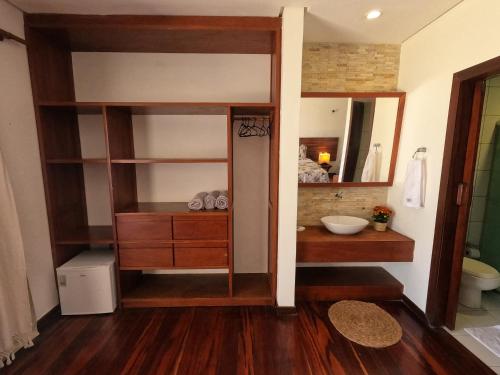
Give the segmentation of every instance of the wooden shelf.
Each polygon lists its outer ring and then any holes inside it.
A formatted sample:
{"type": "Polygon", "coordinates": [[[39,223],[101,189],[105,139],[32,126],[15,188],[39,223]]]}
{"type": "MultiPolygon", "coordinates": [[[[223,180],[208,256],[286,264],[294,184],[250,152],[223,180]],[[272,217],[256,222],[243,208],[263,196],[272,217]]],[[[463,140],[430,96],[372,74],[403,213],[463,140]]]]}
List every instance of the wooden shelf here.
{"type": "Polygon", "coordinates": [[[228,274],[196,275],[159,275],[145,274],[134,288],[123,294],[122,301],[124,307],[160,307],[210,305],[220,305],[220,302],[228,298],[228,274]]]}
{"type": "Polygon", "coordinates": [[[401,299],[403,292],[403,285],[396,279],[381,267],[298,267],[296,273],[296,300],[319,300],[332,301],[346,299],[377,300],[390,300],[401,299]]]}
{"type": "Polygon", "coordinates": [[[68,158],[62,159],[58,158],[60,159],[47,159],[46,162],[48,164],[106,164],[107,161],[106,158],[87,158],[83,159],[75,158],[68,158]]]}
{"type": "Polygon", "coordinates": [[[413,261],[414,242],[413,240],[401,234],[391,230],[384,232],[379,232],[370,227],[355,235],[337,235],[330,232],[322,226],[307,226],[304,232],[297,232],[297,262],[303,263],[310,262],[408,262],[413,261]]]}
{"type": "Polygon", "coordinates": [[[141,52],[164,53],[226,53],[249,54],[271,54],[275,52],[276,44],[274,40],[281,27],[281,19],[277,17],[222,17],[190,16],[131,16],[111,15],[103,16],[28,14],[26,18],[26,26],[45,34],[49,37],[59,37],[60,43],[72,51],[81,52],[141,52]]]}
{"type": "Polygon", "coordinates": [[[186,202],[138,202],[123,208],[115,213],[117,215],[127,215],[143,213],[161,214],[170,215],[180,215],[185,214],[194,215],[192,214],[227,216],[229,211],[225,210],[206,210],[194,211],[189,209],[186,202]]]}
{"type": "Polygon", "coordinates": [[[88,115],[92,115],[103,114],[104,109],[101,103],[93,102],[84,102],[62,101],[42,101],[38,103],[39,108],[42,109],[68,111],[74,111],[79,114],[88,115]]]}
{"type": "Polygon", "coordinates": [[[240,103],[231,105],[231,110],[233,115],[238,116],[269,116],[275,108],[275,105],[271,103],[264,103],[260,104],[252,103],[240,103]]]}
{"type": "Polygon", "coordinates": [[[66,110],[73,110],[80,114],[102,114],[105,108],[110,108],[121,109],[135,115],[227,115],[230,107],[235,115],[268,114],[276,107],[273,103],[208,102],[87,102],[65,101],[38,101],[39,108],[59,109],[66,110]]]}
{"type": "Polygon", "coordinates": [[[192,164],[215,163],[226,163],[228,162],[227,158],[173,158],[136,158],[134,159],[113,159],[111,162],[114,164],[154,164],[158,163],[173,164],[192,164]]]}
{"type": "Polygon", "coordinates": [[[65,244],[114,244],[113,234],[113,230],[112,226],[88,226],[64,231],[63,237],[58,237],[55,242],[60,245],[65,244]]]}
{"type": "Polygon", "coordinates": [[[159,275],[145,274],[134,288],[123,294],[123,307],[164,307],[187,306],[224,306],[247,305],[269,305],[273,303],[269,282],[268,274],[234,274],[233,279],[234,297],[229,297],[228,274],[212,274],[194,275],[190,274],[178,275],[159,275]]]}

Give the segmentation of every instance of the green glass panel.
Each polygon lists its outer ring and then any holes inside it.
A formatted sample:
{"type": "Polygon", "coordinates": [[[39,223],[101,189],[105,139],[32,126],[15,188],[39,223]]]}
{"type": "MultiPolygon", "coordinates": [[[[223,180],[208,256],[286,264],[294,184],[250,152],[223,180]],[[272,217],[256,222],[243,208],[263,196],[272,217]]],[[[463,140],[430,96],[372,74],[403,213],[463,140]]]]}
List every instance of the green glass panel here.
{"type": "Polygon", "coordinates": [[[495,126],[494,150],[493,161],[486,205],[485,217],[481,239],[481,260],[500,271],[500,125],[495,126]]]}

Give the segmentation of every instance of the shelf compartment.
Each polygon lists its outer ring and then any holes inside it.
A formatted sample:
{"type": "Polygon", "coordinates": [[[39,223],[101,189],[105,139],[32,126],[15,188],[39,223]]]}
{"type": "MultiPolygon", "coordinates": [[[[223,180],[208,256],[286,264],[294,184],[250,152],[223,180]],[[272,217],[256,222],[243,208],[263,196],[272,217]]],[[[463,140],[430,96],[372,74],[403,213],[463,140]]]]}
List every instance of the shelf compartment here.
{"type": "Polygon", "coordinates": [[[217,17],[195,16],[123,16],[117,15],[95,16],[38,14],[28,14],[26,20],[26,25],[32,30],[52,36],[56,33],[63,33],[66,49],[77,52],[138,52],[161,53],[214,53],[237,54],[275,54],[276,44],[274,40],[281,27],[281,20],[276,17],[217,17]]]}
{"type": "Polygon", "coordinates": [[[245,305],[243,304],[254,305],[269,305],[273,303],[273,300],[271,292],[269,275],[264,273],[252,273],[250,274],[233,274],[233,301],[238,304],[245,305]]]}
{"type": "Polygon", "coordinates": [[[112,226],[85,226],[72,229],[66,229],[63,235],[56,238],[55,242],[60,245],[67,244],[114,244],[113,234],[113,230],[112,226]]]}
{"type": "Polygon", "coordinates": [[[395,231],[389,230],[385,232],[379,232],[370,227],[355,235],[338,235],[330,232],[322,226],[307,226],[305,230],[297,233],[297,262],[301,263],[314,262],[312,263],[323,262],[409,262],[413,261],[414,242],[413,240],[395,231]]]}
{"type": "Polygon", "coordinates": [[[298,267],[296,273],[296,300],[309,300],[332,301],[347,299],[374,300],[394,300],[401,299],[403,294],[403,285],[385,270],[381,267],[298,267]]]}
{"type": "Polygon", "coordinates": [[[194,216],[199,215],[203,216],[205,215],[228,216],[228,210],[206,210],[194,211],[189,209],[186,202],[137,202],[126,206],[122,209],[117,211],[115,215],[130,215],[147,213],[154,214],[173,215],[177,216],[182,215],[187,215],[194,216]]]}
{"type": "Polygon", "coordinates": [[[106,164],[107,160],[104,158],[81,158],[83,159],[77,158],[61,158],[57,159],[47,159],[46,162],[48,164],[106,164]]]}
{"type": "Polygon", "coordinates": [[[227,303],[228,295],[228,274],[178,275],[172,275],[144,274],[135,286],[123,295],[122,302],[124,307],[164,307],[187,306],[215,306],[227,303]]]}
{"type": "Polygon", "coordinates": [[[187,164],[192,163],[192,164],[215,163],[226,163],[228,162],[227,158],[138,158],[134,159],[113,159],[111,162],[114,164],[153,164],[157,163],[176,164],[187,164]]]}

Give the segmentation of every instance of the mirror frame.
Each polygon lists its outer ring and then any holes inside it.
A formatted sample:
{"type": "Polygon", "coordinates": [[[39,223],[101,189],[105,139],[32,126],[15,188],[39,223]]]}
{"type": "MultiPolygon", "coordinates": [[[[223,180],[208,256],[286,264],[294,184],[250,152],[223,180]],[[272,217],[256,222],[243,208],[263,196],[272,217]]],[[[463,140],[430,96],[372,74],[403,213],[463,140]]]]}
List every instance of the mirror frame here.
{"type": "Polygon", "coordinates": [[[346,182],[324,183],[298,183],[298,187],[316,187],[320,188],[329,187],[375,187],[392,186],[393,184],[399,146],[405,104],[406,92],[398,91],[392,91],[388,92],[301,92],[301,98],[372,98],[381,97],[388,98],[393,97],[399,99],[398,107],[397,111],[393,145],[389,170],[388,180],[385,182],[346,182]]]}

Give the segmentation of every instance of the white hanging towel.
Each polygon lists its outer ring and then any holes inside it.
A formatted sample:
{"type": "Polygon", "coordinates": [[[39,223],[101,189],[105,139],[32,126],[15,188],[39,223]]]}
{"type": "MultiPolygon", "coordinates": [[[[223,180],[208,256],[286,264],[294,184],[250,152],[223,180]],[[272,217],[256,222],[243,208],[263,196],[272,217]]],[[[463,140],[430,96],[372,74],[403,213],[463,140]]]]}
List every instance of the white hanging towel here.
{"type": "Polygon", "coordinates": [[[426,178],[425,173],[425,160],[421,159],[412,159],[408,164],[405,183],[404,192],[404,205],[408,207],[415,208],[419,208],[424,207],[426,178]]]}
{"type": "Polygon", "coordinates": [[[377,158],[377,154],[374,150],[370,150],[365,161],[364,167],[363,169],[361,178],[361,182],[375,182],[376,180],[376,172],[377,158]]]}

